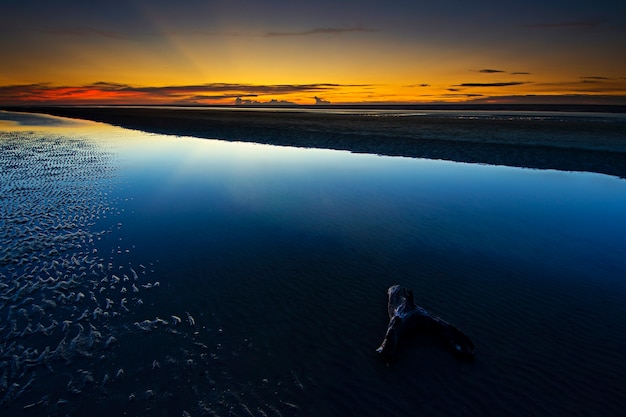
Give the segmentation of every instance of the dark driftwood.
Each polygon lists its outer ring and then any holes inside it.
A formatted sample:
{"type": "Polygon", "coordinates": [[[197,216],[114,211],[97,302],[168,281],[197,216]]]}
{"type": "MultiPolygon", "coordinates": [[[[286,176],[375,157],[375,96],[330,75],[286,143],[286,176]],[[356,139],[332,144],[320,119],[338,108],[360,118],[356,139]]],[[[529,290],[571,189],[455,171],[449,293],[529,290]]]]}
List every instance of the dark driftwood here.
{"type": "Polygon", "coordinates": [[[473,359],[475,355],[475,346],[471,339],[457,328],[438,317],[432,315],[424,309],[415,304],[412,290],[406,289],[395,284],[388,289],[388,312],[390,320],[385,337],[377,352],[387,358],[393,356],[403,335],[410,331],[429,332],[439,336],[450,348],[453,354],[466,359],[473,359]]]}

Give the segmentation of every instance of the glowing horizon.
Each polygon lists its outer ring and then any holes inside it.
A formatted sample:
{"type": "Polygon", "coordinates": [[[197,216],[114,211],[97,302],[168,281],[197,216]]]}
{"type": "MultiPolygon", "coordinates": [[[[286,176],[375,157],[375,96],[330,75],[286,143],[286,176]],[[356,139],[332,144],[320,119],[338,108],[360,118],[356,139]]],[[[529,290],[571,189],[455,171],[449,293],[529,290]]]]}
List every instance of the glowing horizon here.
{"type": "Polygon", "coordinates": [[[384,86],[325,84],[282,85],[212,84],[184,86],[138,87],[111,83],[99,82],[93,84],[77,86],[58,86],[47,84],[0,86],[0,103],[4,105],[191,105],[227,105],[231,104],[254,105],[274,104],[279,105],[348,104],[429,104],[452,103],[528,103],[541,104],[546,103],[571,104],[626,104],[626,96],[619,94],[603,94],[591,92],[581,92],[574,87],[556,90],[537,90],[515,83],[470,83],[441,91],[426,85],[392,87],[384,86]],[[464,90],[469,92],[454,92],[449,90],[464,90]],[[419,94],[410,92],[420,90],[419,94]]]}
{"type": "Polygon", "coordinates": [[[618,17],[626,15],[626,5],[606,1],[590,6],[583,2],[568,2],[567,6],[534,2],[504,5],[492,0],[483,0],[471,5],[456,0],[436,5],[424,2],[397,2],[392,9],[375,2],[346,2],[339,5],[329,1],[289,3],[281,0],[264,5],[243,1],[189,1],[184,8],[159,0],[148,2],[115,0],[97,5],[68,0],[63,10],[54,5],[27,0],[4,7],[0,41],[0,53],[5,58],[0,76],[0,105],[194,104],[199,105],[234,104],[237,98],[260,103],[279,102],[314,105],[315,97],[334,104],[386,103],[531,102],[626,104],[626,26],[618,17]]]}

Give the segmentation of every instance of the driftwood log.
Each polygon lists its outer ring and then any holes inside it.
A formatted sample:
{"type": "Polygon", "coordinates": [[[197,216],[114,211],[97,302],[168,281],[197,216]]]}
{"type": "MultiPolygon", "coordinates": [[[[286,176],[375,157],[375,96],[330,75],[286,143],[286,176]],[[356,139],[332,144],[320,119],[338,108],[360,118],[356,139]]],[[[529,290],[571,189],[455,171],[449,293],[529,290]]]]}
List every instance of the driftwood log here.
{"type": "Polygon", "coordinates": [[[437,336],[447,344],[453,354],[465,359],[473,359],[475,355],[475,346],[471,339],[457,328],[442,319],[431,314],[421,307],[417,306],[414,301],[413,291],[397,285],[388,288],[388,312],[390,320],[384,339],[377,351],[387,359],[391,358],[396,351],[401,338],[409,332],[418,332],[431,333],[437,336]]]}

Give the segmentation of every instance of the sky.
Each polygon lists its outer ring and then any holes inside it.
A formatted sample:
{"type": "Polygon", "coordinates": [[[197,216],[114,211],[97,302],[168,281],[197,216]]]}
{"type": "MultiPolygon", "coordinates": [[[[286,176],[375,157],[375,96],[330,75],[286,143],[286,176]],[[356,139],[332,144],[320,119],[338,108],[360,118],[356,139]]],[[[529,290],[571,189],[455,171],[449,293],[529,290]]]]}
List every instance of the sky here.
{"type": "Polygon", "coordinates": [[[238,97],[240,103],[352,104],[433,103],[563,103],[626,104],[626,1],[530,0],[438,0],[375,0],[262,0],[111,0],[92,2],[81,0],[3,0],[0,6],[0,104],[87,104],[234,104],[238,97]]]}

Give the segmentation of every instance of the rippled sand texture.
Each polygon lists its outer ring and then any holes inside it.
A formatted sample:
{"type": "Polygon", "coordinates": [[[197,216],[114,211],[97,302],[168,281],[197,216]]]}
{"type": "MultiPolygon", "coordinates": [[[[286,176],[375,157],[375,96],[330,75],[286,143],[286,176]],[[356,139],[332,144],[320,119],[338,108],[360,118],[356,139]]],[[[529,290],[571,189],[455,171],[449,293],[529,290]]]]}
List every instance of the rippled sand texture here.
{"type": "Polygon", "coordinates": [[[304,389],[297,372],[288,370],[279,375],[240,373],[248,365],[260,367],[252,353],[258,348],[248,339],[224,337],[218,322],[205,305],[188,312],[184,302],[171,306],[165,293],[158,296],[167,280],[177,277],[175,270],[168,276],[159,276],[158,261],[136,255],[137,236],[128,234],[123,223],[128,220],[128,201],[121,200],[119,170],[125,166],[124,153],[115,147],[119,140],[128,143],[146,137],[113,128],[106,132],[104,142],[97,136],[79,136],[70,130],[58,135],[37,131],[0,132],[0,321],[0,414],[5,417],[29,412],[48,415],[163,415],[189,415],[188,410],[198,415],[295,415],[299,410],[294,397],[304,389]]]}
{"type": "Polygon", "coordinates": [[[78,395],[89,385],[121,378],[125,370],[104,366],[104,361],[117,343],[118,332],[114,325],[117,317],[128,313],[141,302],[138,289],[147,283],[142,265],[117,265],[116,258],[121,249],[105,254],[98,252],[97,243],[117,226],[112,223],[116,210],[116,201],[107,195],[115,180],[115,156],[111,151],[81,138],[57,137],[35,132],[0,132],[0,247],[0,405],[27,409],[33,407],[57,407],[71,400],[67,395],[78,395]]]}

